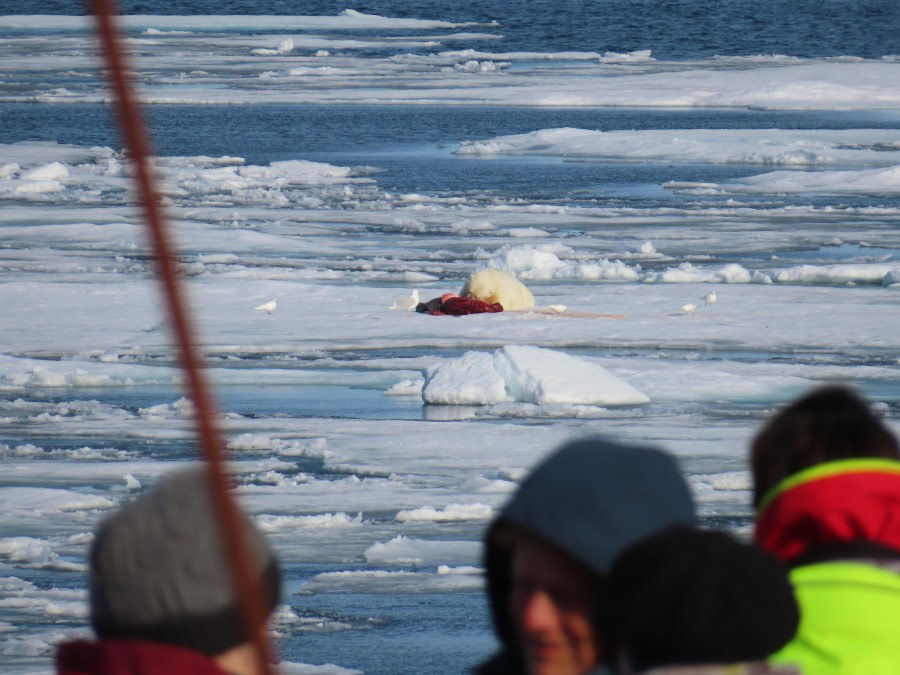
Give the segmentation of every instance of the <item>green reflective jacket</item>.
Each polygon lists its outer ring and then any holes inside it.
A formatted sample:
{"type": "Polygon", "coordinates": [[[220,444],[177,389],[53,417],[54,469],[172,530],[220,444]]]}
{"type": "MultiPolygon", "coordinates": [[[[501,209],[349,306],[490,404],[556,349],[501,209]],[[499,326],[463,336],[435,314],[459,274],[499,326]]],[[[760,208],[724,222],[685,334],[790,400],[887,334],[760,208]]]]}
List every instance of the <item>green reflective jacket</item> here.
{"type": "Polygon", "coordinates": [[[794,474],[774,488],[762,499],[753,537],[763,548],[789,564],[803,554],[822,545],[868,542],[898,553],[880,563],[861,559],[834,558],[828,561],[796,565],[790,573],[801,613],[800,627],[795,638],[770,659],[774,663],[799,665],[804,675],[900,675],[900,461],[873,458],[842,460],[821,464],[794,474]]]}
{"type": "Polygon", "coordinates": [[[858,562],[826,562],[798,567],[791,572],[791,578],[801,610],[801,623],[797,636],[769,660],[774,663],[792,663],[799,666],[803,675],[897,675],[900,671],[900,572],[858,562]]]}

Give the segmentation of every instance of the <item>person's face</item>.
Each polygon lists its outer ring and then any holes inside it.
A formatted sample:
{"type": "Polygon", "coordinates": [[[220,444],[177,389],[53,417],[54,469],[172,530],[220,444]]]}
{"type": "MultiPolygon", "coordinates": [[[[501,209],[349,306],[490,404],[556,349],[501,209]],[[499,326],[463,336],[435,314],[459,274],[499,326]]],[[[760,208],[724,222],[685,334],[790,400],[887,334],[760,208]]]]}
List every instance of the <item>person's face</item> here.
{"type": "Polygon", "coordinates": [[[510,611],[519,642],[523,650],[529,675],[582,675],[598,664],[601,657],[598,636],[591,619],[594,613],[597,584],[593,574],[576,562],[546,545],[534,540],[522,539],[514,543],[512,561],[512,592],[510,598],[510,611]]]}

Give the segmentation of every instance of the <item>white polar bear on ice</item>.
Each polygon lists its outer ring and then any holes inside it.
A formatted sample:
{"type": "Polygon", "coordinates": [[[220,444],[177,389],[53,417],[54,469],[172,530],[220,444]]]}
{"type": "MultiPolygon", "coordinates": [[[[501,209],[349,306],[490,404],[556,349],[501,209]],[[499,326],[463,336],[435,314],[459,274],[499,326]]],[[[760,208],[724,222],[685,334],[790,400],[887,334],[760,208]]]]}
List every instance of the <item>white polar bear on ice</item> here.
{"type": "Polygon", "coordinates": [[[512,274],[506,271],[489,268],[475,272],[471,275],[460,292],[459,296],[474,298],[489,303],[500,303],[505,311],[521,311],[533,308],[535,303],[532,293],[512,274]]]}

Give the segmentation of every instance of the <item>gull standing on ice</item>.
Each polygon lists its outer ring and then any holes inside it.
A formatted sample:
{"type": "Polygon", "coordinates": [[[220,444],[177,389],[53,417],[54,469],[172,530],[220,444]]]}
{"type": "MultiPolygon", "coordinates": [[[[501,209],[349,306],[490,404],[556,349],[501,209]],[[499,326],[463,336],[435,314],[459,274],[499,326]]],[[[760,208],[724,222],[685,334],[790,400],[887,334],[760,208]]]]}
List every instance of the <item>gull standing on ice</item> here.
{"type": "Polygon", "coordinates": [[[683,314],[688,315],[695,315],[696,305],[694,304],[686,304],[681,307],[683,314]]]}
{"type": "Polygon", "coordinates": [[[256,310],[265,310],[268,314],[272,314],[276,308],[277,304],[276,298],[259,305],[254,308],[256,310]]]}
{"type": "Polygon", "coordinates": [[[716,291],[712,291],[706,295],[702,298],[704,301],[706,306],[711,306],[717,301],[716,291]]]}
{"type": "Polygon", "coordinates": [[[390,309],[401,309],[407,311],[407,312],[414,311],[420,300],[418,290],[413,290],[411,295],[394,301],[394,302],[390,307],[390,309]]]}

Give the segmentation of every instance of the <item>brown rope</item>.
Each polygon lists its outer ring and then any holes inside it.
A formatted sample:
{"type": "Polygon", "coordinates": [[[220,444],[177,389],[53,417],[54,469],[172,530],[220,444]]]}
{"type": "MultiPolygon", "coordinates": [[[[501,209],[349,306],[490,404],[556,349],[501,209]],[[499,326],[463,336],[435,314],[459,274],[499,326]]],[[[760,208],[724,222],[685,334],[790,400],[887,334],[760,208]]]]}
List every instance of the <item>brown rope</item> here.
{"type": "Polygon", "coordinates": [[[201,359],[192,337],[193,331],[185,307],[179,274],[151,164],[149,142],[139,106],[127,76],[126,58],[114,19],[116,12],[113,0],[89,0],[91,10],[97,21],[97,29],[109,73],[110,84],[114,93],[119,124],[128,154],[134,166],[139,200],[150,237],[170,323],[175,335],[181,367],[186,376],[188,393],[194,405],[196,430],[202,455],[206,462],[209,491],[218,516],[235,587],[241,605],[244,621],[255,646],[259,672],[263,675],[271,674],[269,649],[266,633],[266,612],[259,575],[253,574],[249,554],[240,524],[240,512],[228,489],[230,480],[225,467],[222,435],[216,425],[216,409],[203,376],[201,359]]]}

